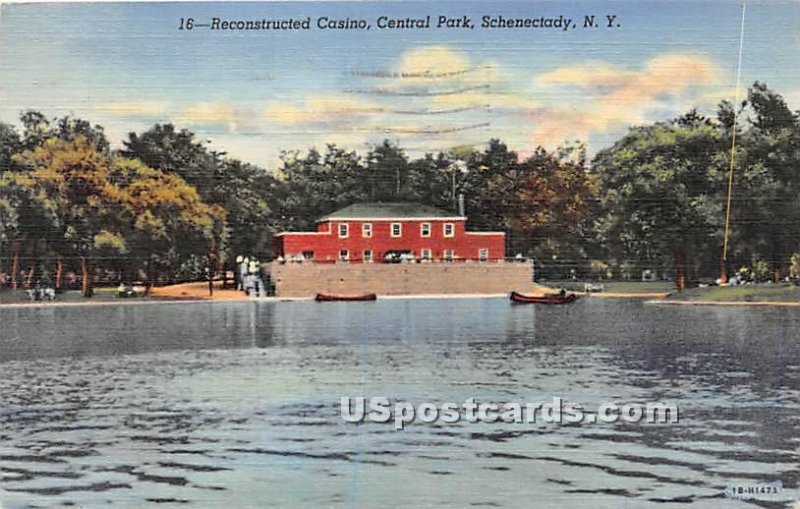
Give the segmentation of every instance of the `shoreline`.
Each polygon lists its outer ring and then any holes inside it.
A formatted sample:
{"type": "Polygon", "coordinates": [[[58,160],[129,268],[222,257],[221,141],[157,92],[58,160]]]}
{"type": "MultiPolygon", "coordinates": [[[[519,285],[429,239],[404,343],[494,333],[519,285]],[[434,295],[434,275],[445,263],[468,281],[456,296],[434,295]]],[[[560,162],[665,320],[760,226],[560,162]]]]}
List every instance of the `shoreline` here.
{"type": "Polygon", "coordinates": [[[128,306],[166,304],[214,303],[235,302],[240,302],[254,300],[249,298],[239,299],[240,300],[230,299],[142,299],[137,300],[133,299],[125,300],[100,300],[94,301],[90,300],[82,301],[58,302],[59,301],[43,302],[39,301],[31,302],[24,302],[4,303],[0,304],[0,310],[5,309],[39,308],[89,307],[128,306]]]}
{"type": "MultiPolygon", "coordinates": [[[[294,296],[278,297],[251,297],[244,295],[233,299],[229,296],[220,299],[216,298],[158,298],[136,299],[102,300],[90,300],[62,302],[57,301],[43,302],[39,301],[27,302],[0,303],[0,309],[49,308],[84,307],[133,306],[164,304],[231,303],[242,303],[246,302],[263,303],[305,301],[313,301],[315,296],[298,297],[294,296]]],[[[487,294],[469,293],[467,294],[419,294],[397,295],[379,295],[377,300],[419,300],[442,299],[508,299],[508,293],[493,293],[487,294]]],[[[609,293],[605,294],[578,294],[582,297],[625,298],[659,298],[668,296],[668,294],[658,293],[609,293]]]]}
{"type": "MultiPolygon", "coordinates": [[[[163,298],[100,300],[92,300],[61,302],[57,301],[45,302],[22,302],[0,303],[0,310],[7,309],[89,307],[136,306],[171,304],[175,305],[179,304],[252,303],[270,303],[281,302],[314,301],[314,296],[300,297],[251,297],[244,295],[232,299],[229,295],[224,298],[163,298]]],[[[767,307],[800,307],[800,301],[701,301],[669,300],[670,293],[654,292],[650,293],[601,293],[577,294],[582,298],[650,299],[643,302],[648,305],[689,306],[767,307]]],[[[397,295],[378,295],[378,300],[422,300],[445,299],[508,299],[508,293],[499,293],[483,294],[470,293],[468,294],[419,294],[397,295]]]]}
{"type": "MultiPolygon", "coordinates": [[[[261,297],[255,298],[246,296],[239,298],[227,298],[223,299],[207,298],[181,299],[141,299],[82,301],[60,302],[56,301],[46,302],[24,302],[4,303],[0,304],[0,310],[7,309],[42,308],[90,307],[135,306],[167,304],[193,304],[204,303],[208,304],[231,303],[266,303],[283,302],[314,301],[315,296],[303,297],[261,297]]],[[[378,296],[379,300],[425,299],[490,298],[507,298],[508,294],[437,294],[423,295],[390,295],[378,296]]]]}

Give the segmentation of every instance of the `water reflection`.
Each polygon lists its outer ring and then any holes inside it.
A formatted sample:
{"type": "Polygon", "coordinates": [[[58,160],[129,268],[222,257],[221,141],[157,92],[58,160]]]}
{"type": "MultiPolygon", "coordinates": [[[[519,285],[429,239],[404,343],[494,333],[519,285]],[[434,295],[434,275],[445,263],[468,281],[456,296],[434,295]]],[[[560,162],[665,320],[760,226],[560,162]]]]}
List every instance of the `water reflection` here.
{"type": "Polygon", "coordinates": [[[632,301],[589,300],[562,307],[514,306],[501,299],[434,299],[344,303],[208,303],[79,308],[0,309],[0,501],[4,508],[59,505],[136,507],[187,502],[202,506],[268,507],[369,506],[376,500],[395,507],[520,507],[597,507],[644,506],[747,507],[750,503],[720,499],[724,487],[741,480],[784,482],[784,507],[797,495],[800,416],[800,348],[796,340],[800,314],[786,309],[659,308],[632,301]],[[679,403],[682,419],[678,425],[416,424],[399,433],[383,425],[348,426],[338,418],[338,396],[366,393],[420,401],[544,401],[556,395],[589,407],[610,399],[621,402],[664,400],[679,403]]]}

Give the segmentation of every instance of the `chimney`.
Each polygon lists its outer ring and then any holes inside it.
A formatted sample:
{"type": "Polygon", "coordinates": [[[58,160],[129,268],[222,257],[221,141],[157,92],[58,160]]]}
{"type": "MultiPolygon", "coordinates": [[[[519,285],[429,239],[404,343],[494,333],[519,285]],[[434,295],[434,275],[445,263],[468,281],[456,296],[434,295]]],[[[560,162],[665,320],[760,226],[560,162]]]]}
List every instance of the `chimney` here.
{"type": "Polygon", "coordinates": [[[466,216],[465,211],[465,203],[464,194],[459,192],[458,197],[458,212],[460,216],[464,217],[466,216]]]}

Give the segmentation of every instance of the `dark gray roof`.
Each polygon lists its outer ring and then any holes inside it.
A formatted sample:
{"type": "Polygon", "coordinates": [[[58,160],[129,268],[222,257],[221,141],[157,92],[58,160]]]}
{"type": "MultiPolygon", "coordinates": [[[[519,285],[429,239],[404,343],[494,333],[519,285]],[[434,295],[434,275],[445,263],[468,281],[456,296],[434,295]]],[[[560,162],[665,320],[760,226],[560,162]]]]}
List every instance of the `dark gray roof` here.
{"type": "Polygon", "coordinates": [[[399,202],[371,202],[369,203],[357,203],[333,212],[319,219],[320,222],[330,220],[353,219],[389,219],[400,218],[404,219],[425,218],[459,218],[458,214],[450,212],[430,206],[417,203],[399,202]]]}

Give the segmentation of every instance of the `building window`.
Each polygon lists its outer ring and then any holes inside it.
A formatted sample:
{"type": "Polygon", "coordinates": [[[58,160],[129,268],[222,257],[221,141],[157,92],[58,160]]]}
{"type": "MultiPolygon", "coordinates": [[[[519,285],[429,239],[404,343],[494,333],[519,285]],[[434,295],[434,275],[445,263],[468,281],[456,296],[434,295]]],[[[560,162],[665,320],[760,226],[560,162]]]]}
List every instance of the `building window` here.
{"type": "Polygon", "coordinates": [[[312,251],[303,251],[302,253],[302,257],[306,260],[313,260],[314,258],[314,252],[312,251]]]}
{"type": "Polygon", "coordinates": [[[339,255],[339,260],[343,262],[345,262],[349,260],[349,251],[347,250],[340,250],[339,255]]]}
{"type": "Polygon", "coordinates": [[[372,236],[372,224],[370,223],[363,223],[362,226],[362,237],[367,238],[371,238],[372,236]]]}
{"type": "Polygon", "coordinates": [[[372,263],[373,259],[373,255],[372,250],[364,250],[363,255],[363,259],[364,263],[372,263]]]}
{"type": "Polygon", "coordinates": [[[421,256],[422,260],[429,261],[431,260],[431,250],[427,248],[423,248],[421,251],[421,256]]]}
{"type": "Polygon", "coordinates": [[[391,223],[391,237],[401,237],[402,235],[402,224],[400,223],[391,223]]]}
{"type": "Polygon", "coordinates": [[[339,238],[347,238],[349,235],[349,225],[346,223],[339,223],[339,228],[338,232],[339,234],[339,238]]]}
{"type": "Polygon", "coordinates": [[[430,237],[431,235],[431,224],[429,223],[421,223],[420,227],[420,231],[421,237],[430,237]]]}
{"type": "Polygon", "coordinates": [[[444,223],[443,228],[443,233],[444,237],[454,237],[454,223],[444,223]]]}
{"type": "Polygon", "coordinates": [[[489,256],[489,252],[487,248],[482,248],[478,250],[478,255],[479,261],[484,262],[488,261],[489,256]]]}
{"type": "Polygon", "coordinates": [[[453,261],[454,257],[454,253],[452,249],[448,249],[444,250],[444,260],[449,262],[453,261]]]}

